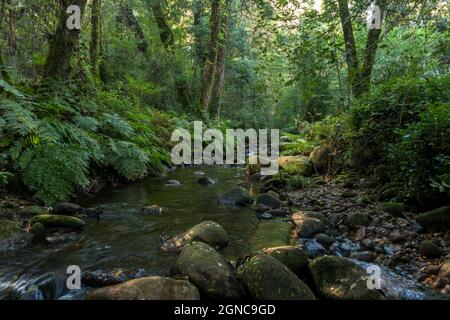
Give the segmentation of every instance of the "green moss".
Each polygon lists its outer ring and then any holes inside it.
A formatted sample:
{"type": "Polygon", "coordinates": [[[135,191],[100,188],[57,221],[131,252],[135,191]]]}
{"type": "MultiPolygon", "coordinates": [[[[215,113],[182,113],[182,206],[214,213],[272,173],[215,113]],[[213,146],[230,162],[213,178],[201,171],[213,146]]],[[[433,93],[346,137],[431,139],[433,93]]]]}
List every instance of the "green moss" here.
{"type": "Polygon", "coordinates": [[[39,215],[32,219],[31,225],[38,223],[42,223],[45,227],[68,228],[77,229],[81,229],[85,227],[85,222],[79,218],[67,216],[55,215],[39,215]]]}

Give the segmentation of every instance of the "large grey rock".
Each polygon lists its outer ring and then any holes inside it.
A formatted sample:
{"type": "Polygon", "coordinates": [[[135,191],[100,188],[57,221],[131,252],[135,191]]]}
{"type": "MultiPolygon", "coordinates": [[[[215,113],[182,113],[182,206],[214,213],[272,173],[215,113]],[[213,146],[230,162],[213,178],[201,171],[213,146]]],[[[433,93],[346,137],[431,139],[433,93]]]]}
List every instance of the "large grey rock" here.
{"type": "Polygon", "coordinates": [[[195,285],[200,291],[202,296],[213,299],[238,299],[242,294],[241,286],[235,277],[231,267],[223,256],[206,243],[200,242],[194,242],[185,246],[181,252],[172,270],[173,275],[180,275],[188,277],[189,281],[195,285]]]}
{"type": "Polygon", "coordinates": [[[155,276],[156,277],[150,277],[137,279],[113,286],[98,289],[90,293],[86,296],[86,300],[199,300],[200,296],[196,287],[187,281],[155,276]]]}
{"type": "Polygon", "coordinates": [[[203,221],[203,222],[191,228],[185,232],[163,243],[161,247],[161,251],[166,252],[179,252],[185,245],[194,241],[200,241],[208,244],[215,248],[221,248],[227,246],[229,242],[229,238],[227,233],[220,224],[212,221],[203,221]]]}
{"type": "Polygon", "coordinates": [[[365,269],[348,259],[334,256],[323,256],[315,259],[308,265],[315,285],[317,289],[324,298],[336,300],[380,300],[384,298],[382,294],[377,290],[368,289],[367,280],[369,276],[365,269]]]}
{"type": "Polygon", "coordinates": [[[282,206],[282,202],[278,199],[268,194],[259,194],[256,200],[256,204],[262,205],[267,207],[271,209],[277,209],[281,207],[282,206]]]}
{"type": "Polygon", "coordinates": [[[43,224],[47,228],[65,228],[78,230],[83,229],[85,225],[84,221],[78,218],[70,216],[56,215],[40,215],[32,218],[31,224],[39,223],[43,224]]]}
{"type": "Polygon", "coordinates": [[[273,257],[266,255],[258,255],[249,260],[243,267],[241,274],[242,282],[254,299],[259,300],[314,300],[315,296],[308,286],[301,281],[291,270],[282,263],[273,257]]]}
{"type": "Polygon", "coordinates": [[[316,234],[325,232],[325,225],[318,219],[299,213],[294,213],[292,217],[292,221],[296,226],[296,233],[298,237],[305,238],[311,238],[316,234]]]}

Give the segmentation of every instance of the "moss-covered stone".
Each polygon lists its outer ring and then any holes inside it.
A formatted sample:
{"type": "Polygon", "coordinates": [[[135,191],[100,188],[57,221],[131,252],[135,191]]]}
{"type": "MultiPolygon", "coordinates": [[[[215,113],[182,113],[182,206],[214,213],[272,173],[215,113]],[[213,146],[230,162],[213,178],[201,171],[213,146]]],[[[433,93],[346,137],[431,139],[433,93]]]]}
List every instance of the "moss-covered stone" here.
{"type": "Polygon", "coordinates": [[[30,233],[34,235],[36,237],[43,237],[45,234],[46,229],[44,225],[42,223],[38,222],[37,222],[33,224],[30,229],[30,233]]]}
{"type": "Polygon", "coordinates": [[[181,252],[172,270],[173,275],[180,275],[188,277],[189,281],[195,285],[200,291],[202,296],[213,299],[238,299],[242,294],[241,286],[235,277],[231,267],[223,256],[206,243],[200,242],[194,242],[185,246],[181,252]]]}
{"type": "Polygon", "coordinates": [[[322,296],[328,299],[339,300],[379,300],[384,298],[378,290],[372,290],[368,288],[367,281],[369,274],[360,266],[350,260],[341,257],[329,256],[325,256],[314,259],[309,265],[309,269],[316,287],[322,296]]]}
{"type": "Polygon", "coordinates": [[[90,293],[86,296],[86,300],[199,300],[200,296],[196,287],[187,281],[155,276],[156,277],[150,277],[137,279],[113,286],[106,287],[98,289],[90,293]]]}
{"type": "Polygon", "coordinates": [[[315,148],[312,152],[309,157],[309,159],[313,165],[317,170],[322,170],[327,168],[329,163],[330,157],[330,153],[331,155],[330,149],[325,147],[320,146],[315,148]]]}
{"type": "Polygon", "coordinates": [[[425,240],[420,244],[419,249],[419,253],[425,257],[434,259],[435,258],[440,258],[442,255],[442,251],[438,245],[432,241],[428,240],[425,240]]]}
{"type": "Polygon", "coordinates": [[[242,282],[254,299],[261,300],[314,300],[315,298],[312,292],[291,270],[282,263],[273,257],[266,255],[258,255],[249,260],[244,266],[241,273],[242,282]]]}
{"type": "Polygon", "coordinates": [[[185,232],[163,243],[161,247],[161,251],[166,252],[179,252],[185,245],[194,241],[200,241],[208,244],[215,248],[221,248],[226,246],[229,242],[229,238],[227,233],[221,225],[215,222],[211,221],[205,221],[191,228],[185,232]]]}
{"type": "Polygon", "coordinates": [[[65,228],[78,230],[83,229],[85,225],[84,221],[78,218],[69,216],[55,215],[40,215],[33,218],[31,223],[32,225],[39,222],[43,224],[47,228],[65,228]]]}
{"type": "Polygon", "coordinates": [[[416,219],[418,223],[428,231],[431,232],[444,232],[450,230],[450,206],[447,206],[423,213],[418,215],[416,219]]]}
{"type": "Polygon", "coordinates": [[[276,259],[282,263],[287,267],[294,273],[298,275],[302,274],[304,270],[308,263],[308,256],[306,252],[300,248],[295,246],[284,246],[280,247],[267,248],[263,250],[263,253],[276,259]]]}
{"type": "Polygon", "coordinates": [[[228,205],[243,206],[250,205],[254,202],[250,195],[248,191],[242,187],[236,187],[231,190],[220,196],[219,200],[221,204],[228,205]]]}

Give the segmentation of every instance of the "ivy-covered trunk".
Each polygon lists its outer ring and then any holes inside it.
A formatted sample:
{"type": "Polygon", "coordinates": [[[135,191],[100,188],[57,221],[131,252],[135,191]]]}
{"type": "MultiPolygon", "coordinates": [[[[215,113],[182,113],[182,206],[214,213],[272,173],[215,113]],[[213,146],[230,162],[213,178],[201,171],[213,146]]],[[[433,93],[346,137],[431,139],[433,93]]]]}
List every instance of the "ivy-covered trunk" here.
{"type": "Polygon", "coordinates": [[[79,41],[80,30],[76,29],[70,30],[67,26],[67,22],[72,13],[67,13],[68,6],[75,5],[81,9],[81,15],[83,14],[87,0],[59,0],[58,2],[57,27],[49,42],[49,48],[44,68],[44,78],[63,79],[67,79],[70,73],[70,62],[73,52],[79,41]]]}

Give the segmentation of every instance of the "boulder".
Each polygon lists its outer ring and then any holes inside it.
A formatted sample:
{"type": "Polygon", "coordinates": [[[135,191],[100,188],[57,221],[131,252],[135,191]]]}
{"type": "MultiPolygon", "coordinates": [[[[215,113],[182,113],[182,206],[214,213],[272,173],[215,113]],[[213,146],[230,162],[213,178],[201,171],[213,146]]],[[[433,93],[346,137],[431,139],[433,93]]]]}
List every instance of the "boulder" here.
{"type": "Polygon", "coordinates": [[[8,251],[16,249],[24,246],[29,243],[30,238],[28,233],[21,229],[15,221],[4,219],[0,219],[0,252],[8,251]]]}
{"type": "Polygon", "coordinates": [[[233,270],[223,256],[206,243],[200,242],[194,242],[184,247],[176,261],[175,265],[172,269],[172,274],[177,275],[186,276],[200,291],[202,296],[213,299],[238,299],[242,294],[242,290],[240,284],[235,278],[233,270]]]}
{"type": "Polygon", "coordinates": [[[282,263],[273,257],[266,255],[258,255],[249,260],[243,267],[241,274],[242,282],[253,298],[257,300],[314,300],[315,296],[309,287],[305,284],[290,270],[282,263]]]}
{"type": "Polygon", "coordinates": [[[83,213],[83,208],[80,206],[76,204],[67,202],[62,202],[64,203],[59,203],[54,206],[53,209],[53,214],[57,215],[61,215],[72,216],[74,215],[83,213]]]}
{"type": "Polygon", "coordinates": [[[165,277],[154,276],[132,280],[121,284],[98,289],[90,293],[86,296],[86,300],[199,300],[200,298],[199,293],[196,287],[187,281],[183,280],[177,280],[165,277]]]}
{"type": "Polygon", "coordinates": [[[250,195],[248,191],[242,187],[237,187],[220,196],[219,200],[221,204],[228,205],[243,206],[250,205],[254,202],[250,195]]]}
{"type": "Polygon", "coordinates": [[[312,164],[308,158],[304,156],[284,156],[278,158],[279,167],[284,170],[288,171],[293,174],[304,176],[311,176],[313,173],[313,168],[312,164]]]}
{"type": "Polygon", "coordinates": [[[328,248],[334,243],[335,243],[335,240],[331,237],[329,235],[322,233],[318,233],[320,234],[316,234],[314,237],[318,243],[319,243],[325,247],[328,248]]]}
{"type": "Polygon", "coordinates": [[[215,248],[221,248],[227,246],[229,242],[229,238],[227,233],[220,224],[212,221],[203,221],[203,222],[191,228],[185,232],[163,243],[161,247],[161,251],[166,252],[179,252],[185,245],[194,241],[200,241],[208,244],[215,248]]]}
{"type": "Polygon", "coordinates": [[[368,215],[364,213],[357,212],[349,214],[345,219],[343,223],[347,226],[351,228],[357,228],[361,226],[365,226],[365,227],[369,226],[370,222],[370,219],[368,215]]]}
{"type": "Polygon", "coordinates": [[[309,265],[309,268],[312,278],[317,289],[324,298],[335,300],[379,300],[383,299],[383,295],[377,290],[368,289],[367,282],[369,275],[364,268],[348,259],[334,256],[325,256],[314,259],[309,265]]]}
{"type": "Polygon", "coordinates": [[[446,206],[437,209],[420,214],[416,218],[417,222],[425,229],[430,232],[444,232],[450,230],[450,206],[446,206]]]}
{"type": "Polygon", "coordinates": [[[294,273],[297,275],[301,275],[308,263],[308,256],[306,252],[300,248],[296,246],[283,246],[279,247],[267,248],[263,250],[263,253],[276,259],[282,263],[287,267],[294,273]]]}
{"type": "Polygon", "coordinates": [[[329,148],[318,146],[312,152],[309,157],[310,161],[317,170],[322,170],[327,168],[329,163],[330,155],[331,153],[329,148]]]}
{"type": "Polygon", "coordinates": [[[259,194],[256,200],[256,204],[266,206],[271,209],[277,209],[281,207],[282,206],[282,202],[278,199],[267,193],[267,194],[259,194]]]}
{"type": "Polygon", "coordinates": [[[432,241],[428,240],[425,240],[420,244],[419,249],[419,253],[423,256],[434,259],[435,258],[440,258],[442,255],[442,251],[439,246],[432,241]]]}
{"type": "Polygon", "coordinates": [[[311,238],[316,234],[325,232],[325,225],[318,219],[312,217],[308,217],[307,215],[299,213],[294,213],[292,217],[293,222],[296,227],[296,233],[298,237],[305,238],[311,238]]]}
{"type": "Polygon", "coordinates": [[[308,257],[312,259],[325,255],[326,251],[325,247],[315,239],[299,239],[298,242],[299,246],[307,253],[308,257]]]}
{"type": "Polygon", "coordinates": [[[78,218],[70,216],[56,215],[40,215],[33,218],[30,225],[34,225],[35,223],[39,223],[43,224],[47,228],[65,228],[78,230],[83,229],[85,225],[84,221],[78,218]]]}

